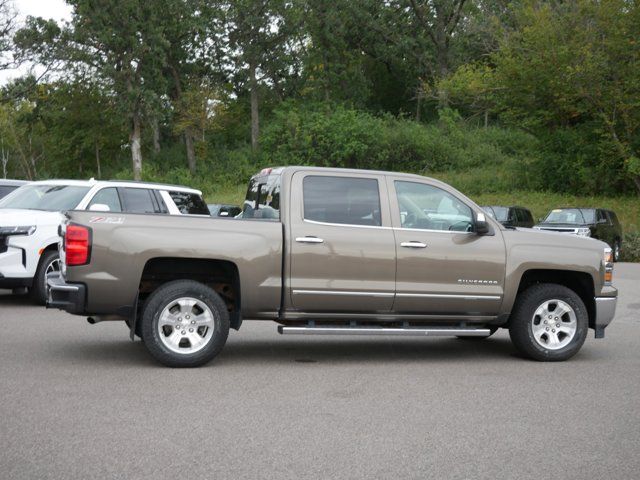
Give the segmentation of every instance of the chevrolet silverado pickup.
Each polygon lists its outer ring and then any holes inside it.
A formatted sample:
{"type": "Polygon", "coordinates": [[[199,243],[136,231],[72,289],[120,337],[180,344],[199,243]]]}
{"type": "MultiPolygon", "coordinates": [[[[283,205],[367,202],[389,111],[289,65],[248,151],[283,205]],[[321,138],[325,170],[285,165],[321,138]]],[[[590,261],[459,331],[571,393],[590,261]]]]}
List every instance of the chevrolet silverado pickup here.
{"type": "Polygon", "coordinates": [[[169,367],[196,367],[213,359],[223,349],[230,328],[239,329],[244,320],[276,321],[280,334],[455,336],[482,340],[501,328],[507,328],[514,345],[523,356],[541,361],[560,361],[572,357],[582,347],[590,327],[600,339],[615,313],[617,291],[612,285],[613,266],[611,249],[601,241],[540,231],[504,227],[463,194],[440,181],[416,175],[375,171],[297,167],[266,169],[251,178],[240,218],[190,217],[103,212],[69,211],[60,228],[61,271],[48,275],[48,306],[89,317],[89,324],[109,320],[125,321],[132,337],[139,336],[152,356],[169,367]]]}

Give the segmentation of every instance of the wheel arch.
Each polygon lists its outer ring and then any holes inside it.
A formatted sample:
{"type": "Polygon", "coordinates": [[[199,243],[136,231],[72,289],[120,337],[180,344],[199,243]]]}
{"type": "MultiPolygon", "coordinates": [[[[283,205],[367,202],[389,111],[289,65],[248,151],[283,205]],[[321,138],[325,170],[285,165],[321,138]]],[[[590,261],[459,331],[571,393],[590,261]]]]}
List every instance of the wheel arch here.
{"type": "Polygon", "coordinates": [[[522,292],[534,284],[546,283],[550,283],[562,285],[574,291],[581,299],[585,305],[589,318],[589,327],[594,329],[596,313],[594,280],[591,275],[585,272],[569,270],[547,269],[530,269],[523,272],[519,283],[516,297],[522,292]]]}
{"type": "Polygon", "coordinates": [[[170,281],[183,279],[196,281],[208,286],[218,293],[227,306],[230,318],[230,326],[235,329],[239,329],[242,322],[241,309],[241,289],[239,271],[236,264],[227,260],[196,258],[166,257],[155,257],[147,260],[142,271],[138,289],[136,318],[139,317],[147,297],[160,286],[170,281]]]}

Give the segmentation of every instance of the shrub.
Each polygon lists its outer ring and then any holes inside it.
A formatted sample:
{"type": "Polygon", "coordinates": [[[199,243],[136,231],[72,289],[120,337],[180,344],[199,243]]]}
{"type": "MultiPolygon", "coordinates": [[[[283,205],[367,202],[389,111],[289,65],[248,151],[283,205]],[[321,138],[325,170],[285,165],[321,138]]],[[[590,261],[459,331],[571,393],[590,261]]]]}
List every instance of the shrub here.
{"type": "Polygon", "coordinates": [[[627,232],[624,235],[621,252],[621,260],[629,262],[640,262],[640,232],[633,231],[627,232]]]}

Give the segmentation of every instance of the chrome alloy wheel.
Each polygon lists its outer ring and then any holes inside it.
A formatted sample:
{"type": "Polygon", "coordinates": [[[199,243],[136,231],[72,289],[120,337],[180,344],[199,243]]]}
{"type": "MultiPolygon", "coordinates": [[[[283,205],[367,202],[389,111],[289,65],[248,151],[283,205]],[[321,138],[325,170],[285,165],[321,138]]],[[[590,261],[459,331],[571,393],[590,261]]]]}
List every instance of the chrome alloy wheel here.
{"type": "Polygon", "coordinates": [[[184,354],[193,354],[204,348],[212,338],[214,330],[214,316],[211,310],[205,303],[198,299],[190,297],[183,297],[172,301],[163,309],[159,317],[157,327],[160,339],[164,346],[175,353],[184,354]]]}
{"type": "Polygon", "coordinates": [[[61,267],[60,260],[59,258],[55,258],[46,266],[44,274],[44,292],[47,292],[48,287],[47,278],[48,274],[51,273],[55,272],[59,272],[61,267]]]}
{"type": "Polygon", "coordinates": [[[572,307],[567,303],[561,300],[556,299],[552,299],[544,302],[537,308],[533,316],[531,325],[533,336],[536,342],[545,349],[554,350],[558,350],[563,348],[569,344],[575,336],[577,329],[577,319],[576,314],[572,307]]]}

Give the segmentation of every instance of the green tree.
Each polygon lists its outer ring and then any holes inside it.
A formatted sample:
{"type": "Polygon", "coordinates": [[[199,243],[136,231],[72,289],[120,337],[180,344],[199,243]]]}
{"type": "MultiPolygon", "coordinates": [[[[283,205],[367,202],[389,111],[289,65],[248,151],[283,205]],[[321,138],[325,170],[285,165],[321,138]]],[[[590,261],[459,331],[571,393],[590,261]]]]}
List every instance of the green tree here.
{"type": "Polygon", "coordinates": [[[286,0],[232,0],[224,3],[225,24],[228,31],[228,58],[236,73],[241,73],[240,82],[245,84],[250,97],[251,133],[251,145],[254,152],[258,149],[260,130],[260,100],[259,95],[261,83],[270,73],[283,66],[274,66],[285,57],[286,50],[289,45],[288,40],[295,30],[296,9],[293,3],[286,0]]]}

